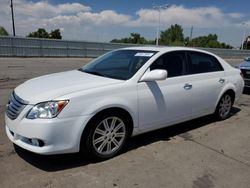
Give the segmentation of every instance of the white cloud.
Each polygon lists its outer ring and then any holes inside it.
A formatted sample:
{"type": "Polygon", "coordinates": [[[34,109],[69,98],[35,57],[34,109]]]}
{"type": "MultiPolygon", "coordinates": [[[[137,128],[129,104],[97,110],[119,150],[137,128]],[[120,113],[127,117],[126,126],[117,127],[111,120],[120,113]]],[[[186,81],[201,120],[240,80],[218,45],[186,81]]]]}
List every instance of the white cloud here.
{"type": "Polygon", "coordinates": [[[244,17],[244,15],[240,13],[229,13],[228,16],[232,18],[237,19],[244,17]]]}
{"type": "Polygon", "coordinates": [[[248,29],[250,28],[250,20],[243,20],[245,21],[235,23],[234,26],[240,28],[245,29],[243,28],[248,29]]]}
{"type": "Polygon", "coordinates": [[[92,9],[90,7],[77,3],[68,3],[56,5],[53,5],[46,1],[35,2],[23,0],[16,0],[15,3],[15,11],[17,15],[30,16],[44,18],[48,18],[59,15],[64,14],[75,14],[79,12],[84,12],[89,11],[92,9]]]}
{"type": "Polygon", "coordinates": [[[71,13],[84,12],[91,11],[91,8],[87,6],[83,5],[79,3],[75,3],[69,4],[71,3],[67,3],[65,4],[61,4],[57,6],[59,11],[59,12],[64,13],[68,13],[66,12],[71,13]]]}
{"type": "Polygon", "coordinates": [[[249,20],[242,22],[241,25],[247,28],[250,28],[250,20],[249,20]]]}
{"type": "Polygon", "coordinates": [[[82,22],[87,22],[94,25],[109,25],[118,24],[116,25],[127,24],[131,20],[130,16],[122,14],[119,14],[112,10],[105,10],[98,13],[86,12],[82,12],[78,14],[78,15],[82,22]]]}
{"type": "MultiPolygon", "coordinates": [[[[140,9],[133,15],[122,14],[113,10],[105,10],[98,12],[92,11],[91,7],[85,5],[81,3],[63,3],[55,5],[50,3],[49,1],[42,1],[35,2],[28,0],[15,0],[14,5],[16,25],[17,34],[24,36],[40,27],[43,27],[49,30],[57,28],[63,28],[63,37],[68,38],[74,38],[85,40],[96,40],[90,37],[103,35],[103,36],[112,37],[112,32],[116,29],[120,31],[121,27],[123,32],[129,33],[143,28],[147,31],[152,28],[152,35],[146,34],[153,37],[155,34],[155,27],[158,21],[158,11],[153,9],[140,9]]],[[[172,6],[161,11],[161,29],[165,29],[171,25],[176,23],[188,28],[192,25],[196,28],[206,28],[210,31],[212,27],[219,29],[223,27],[239,27],[241,22],[239,20],[245,17],[240,13],[234,12],[226,13],[221,9],[217,7],[206,7],[190,8],[180,5],[172,5],[172,6]]],[[[2,25],[9,31],[11,31],[11,16],[10,12],[9,1],[5,0],[0,0],[0,25],[2,25]]],[[[113,36],[117,37],[118,33],[113,33],[113,36]]],[[[108,38],[104,40],[109,40],[112,38],[108,38]]]]}
{"type": "MultiPolygon", "coordinates": [[[[161,21],[162,25],[165,25],[170,26],[168,25],[177,23],[180,24],[184,27],[189,27],[192,25],[194,25],[198,27],[220,27],[229,23],[230,21],[231,20],[227,19],[227,14],[224,13],[219,9],[215,7],[211,7],[191,8],[186,8],[183,6],[178,6],[174,5],[166,9],[162,9],[161,12],[161,21]]],[[[158,11],[153,9],[142,9],[137,12],[138,18],[131,23],[132,26],[147,26],[154,25],[157,23],[158,19],[158,11]]]]}

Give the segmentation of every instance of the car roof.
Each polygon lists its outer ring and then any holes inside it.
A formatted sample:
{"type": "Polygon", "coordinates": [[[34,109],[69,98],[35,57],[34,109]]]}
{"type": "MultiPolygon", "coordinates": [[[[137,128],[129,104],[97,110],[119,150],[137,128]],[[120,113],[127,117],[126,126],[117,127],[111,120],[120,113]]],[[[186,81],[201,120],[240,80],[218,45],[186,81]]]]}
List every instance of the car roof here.
{"type": "Polygon", "coordinates": [[[130,47],[124,48],[122,49],[138,50],[151,51],[155,51],[164,53],[165,52],[173,51],[177,50],[175,51],[183,50],[192,51],[201,52],[213,55],[215,54],[210,53],[210,52],[194,48],[186,47],[175,47],[159,46],[136,46],[134,47],[130,47]]]}

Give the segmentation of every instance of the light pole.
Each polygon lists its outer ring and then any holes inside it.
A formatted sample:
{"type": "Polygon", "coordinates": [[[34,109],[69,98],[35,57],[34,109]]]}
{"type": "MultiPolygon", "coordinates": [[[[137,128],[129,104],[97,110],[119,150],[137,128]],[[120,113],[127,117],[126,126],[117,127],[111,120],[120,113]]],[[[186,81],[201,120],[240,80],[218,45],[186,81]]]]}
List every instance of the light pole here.
{"type": "Polygon", "coordinates": [[[244,42],[246,38],[246,32],[248,25],[248,23],[244,22],[240,24],[242,25],[244,30],[243,34],[242,45],[242,50],[244,50],[244,42]],[[244,26],[245,26],[245,27],[244,28],[244,26]]]}
{"type": "Polygon", "coordinates": [[[242,25],[244,30],[243,35],[241,47],[242,50],[244,50],[244,42],[246,33],[246,29],[244,27],[246,23],[244,22],[240,24],[242,25]]]}
{"type": "Polygon", "coordinates": [[[160,44],[159,43],[159,39],[160,25],[160,17],[161,11],[162,9],[166,9],[170,7],[170,5],[166,4],[164,5],[154,5],[153,8],[154,9],[158,11],[158,23],[157,27],[156,40],[156,45],[160,44]]]}
{"type": "Polygon", "coordinates": [[[13,1],[11,0],[11,6],[10,4],[11,9],[12,19],[13,33],[13,36],[15,36],[15,27],[14,16],[13,5],[13,1]]]}

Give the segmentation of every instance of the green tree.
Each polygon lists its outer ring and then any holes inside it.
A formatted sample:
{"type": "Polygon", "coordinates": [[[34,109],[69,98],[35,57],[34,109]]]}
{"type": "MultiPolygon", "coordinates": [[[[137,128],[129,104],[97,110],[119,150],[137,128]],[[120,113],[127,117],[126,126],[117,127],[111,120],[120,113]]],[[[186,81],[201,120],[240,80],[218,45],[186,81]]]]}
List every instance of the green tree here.
{"type": "MultiPolygon", "coordinates": [[[[250,36],[247,36],[243,44],[244,49],[250,49],[250,40],[249,42],[250,36]]],[[[242,46],[241,44],[241,48],[242,50],[242,46]]]]}
{"type": "Polygon", "coordinates": [[[137,33],[131,33],[131,37],[133,45],[134,44],[146,44],[147,42],[147,40],[139,34],[137,33]]]}
{"type": "Polygon", "coordinates": [[[160,44],[169,45],[173,45],[173,44],[177,45],[181,45],[182,46],[184,42],[184,37],[183,30],[181,26],[177,24],[173,25],[170,25],[172,26],[168,29],[164,31],[161,31],[160,38],[160,44]]]}
{"type": "Polygon", "coordinates": [[[229,45],[224,43],[220,43],[218,40],[218,36],[215,34],[210,34],[206,36],[202,36],[195,38],[188,42],[188,46],[198,47],[213,48],[225,48],[230,49],[233,47],[229,45]]]}
{"type": "Polygon", "coordinates": [[[60,29],[54,29],[56,30],[52,30],[49,34],[49,38],[56,39],[62,39],[62,38],[61,34],[60,29]]]}
{"type": "Polygon", "coordinates": [[[5,28],[1,26],[0,27],[0,36],[8,36],[9,35],[5,28]]]}
{"type": "Polygon", "coordinates": [[[150,41],[148,41],[138,33],[130,33],[130,37],[126,38],[116,39],[111,40],[112,43],[124,43],[139,44],[146,44],[150,41]]]}
{"type": "MultiPolygon", "coordinates": [[[[209,34],[206,36],[200,36],[191,40],[190,41],[189,37],[184,38],[183,30],[181,26],[177,24],[173,25],[171,25],[170,28],[166,29],[165,31],[161,31],[160,37],[159,44],[163,45],[180,46],[202,47],[211,48],[221,48],[232,49],[233,47],[228,44],[222,43],[218,41],[218,36],[215,34],[209,34]]],[[[141,44],[147,44],[154,45],[156,41],[154,40],[147,40],[138,33],[131,33],[129,37],[119,39],[115,39],[111,40],[111,42],[116,43],[122,43],[141,44]]],[[[250,48],[250,41],[247,43],[245,40],[244,46],[248,48],[250,48]]]]}
{"type": "Polygon", "coordinates": [[[40,28],[36,31],[32,32],[27,35],[27,37],[39,38],[43,38],[58,39],[62,39],[62,38],[61,34],[60,29],[58,29],[52,30],[49,34],[44,28],[40,28]]]}
{"type": "Polygon", "coordinates": [[[27,37],[40,38],[49,38],[49,35],[47,31],[43,28],[40,28],[36,31],[32,32],[27,35],[27,37]]]}

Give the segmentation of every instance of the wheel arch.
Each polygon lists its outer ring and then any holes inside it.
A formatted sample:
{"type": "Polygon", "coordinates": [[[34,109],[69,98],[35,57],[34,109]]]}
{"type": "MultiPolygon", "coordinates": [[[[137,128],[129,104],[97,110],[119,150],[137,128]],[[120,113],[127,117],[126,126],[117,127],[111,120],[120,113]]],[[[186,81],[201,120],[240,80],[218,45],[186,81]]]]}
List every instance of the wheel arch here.
{"type": "Polygon", "coordinates": [[[128,121],[129,131],[129,137],[131,136],[134,128],[134,121],[132,116],[129,112],[129,111],[124,108],[120,107],[108,107],[103,109],[102,109],[96,112],[90,119],[83,130],[81,135],[80,144],[80,148],[82,148],[82,142],[88,133],[91,127],[91,123],[97,118],[103,115],[104,114],[115,112],[117,113],[117,112],[121,113],[125,116],[127,121],[128,121]]]}
{"type": "Polygon", "coordinates": [[[215,108],[215,111],[217,107],[220,100],[224,94],[228,93],[232,96],[233,100],[233,104],[234,104],[236,93],[235,89],[231,86],[227,86],[229,87],[224,88],[220,94],[220,95],[217,100],[215,108]]]}
{"type": "Polygon", "coordinates": [[[233,100],[233,104],[235,100],[235,95],[236,95],[235,91],[232,89],[228,89],[224,94],[228,93],[232,98],[233,100]]]}

